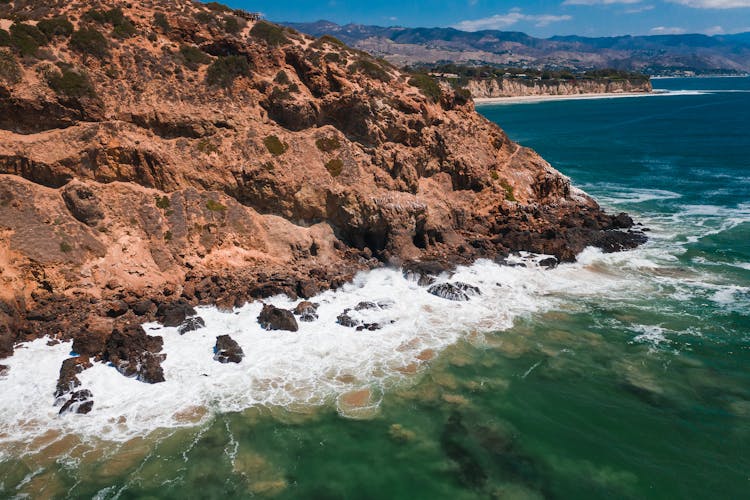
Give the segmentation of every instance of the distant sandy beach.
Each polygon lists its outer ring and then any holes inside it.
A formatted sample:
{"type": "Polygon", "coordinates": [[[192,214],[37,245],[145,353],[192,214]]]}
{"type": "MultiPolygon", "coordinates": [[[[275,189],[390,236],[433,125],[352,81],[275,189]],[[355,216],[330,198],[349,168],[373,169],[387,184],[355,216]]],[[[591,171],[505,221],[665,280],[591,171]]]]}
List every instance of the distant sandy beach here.
{"type": "Polygon", "coordinates": [[[487,98],[474,98],[475,105],[513,104],[542,102],[564,100],[601,99],[615,98],[644,97],[658,95],[663,95],[669,92],[658,91],[653,92],[639,92],[605,93],[588,93],[564,95],[542,95],[509,97],[487,98]]]}

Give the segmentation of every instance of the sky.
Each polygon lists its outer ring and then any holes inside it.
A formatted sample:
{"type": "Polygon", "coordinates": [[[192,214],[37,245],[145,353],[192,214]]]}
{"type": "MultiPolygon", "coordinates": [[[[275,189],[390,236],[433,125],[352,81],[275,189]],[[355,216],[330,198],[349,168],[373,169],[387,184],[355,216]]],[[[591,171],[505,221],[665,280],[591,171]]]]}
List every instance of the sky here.
{"type": "Polygon", "coordinates": [[[335,0],[222,0],[233,7],[261,13],[268,19],[277,22],[306,22],[324,19],[342,24],[353,23],[386,26],[427,27],[452,27],[469,31],[492,29],[511,31],[522,31],[534,36],[570,35],[597,36],[690,33],[718,34],[750,31],[750,0],[477,0],[386,0],[374,2],[335,0]]]}

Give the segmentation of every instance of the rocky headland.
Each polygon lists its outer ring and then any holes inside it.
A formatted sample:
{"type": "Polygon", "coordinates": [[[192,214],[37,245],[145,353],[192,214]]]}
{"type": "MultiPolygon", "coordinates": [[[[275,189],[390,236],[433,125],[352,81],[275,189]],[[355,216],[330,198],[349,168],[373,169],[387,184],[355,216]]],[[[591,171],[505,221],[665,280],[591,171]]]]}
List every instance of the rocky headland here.
{"type": "MultiPolygon", "coordinates": [[[[448,89],[431,93],[393,66],[327,37],[316,39],[219,5],[173,0],[119,2],[14,0],[0,4],[0,337],[0,359],[12,355],[16,344],[47,335],[51,342],[70,340],[81,359],[62,367],[57,397],[68,407],[89,412],[91,395],[76,390],[75,375],[95,361],[111,362],[124,374],[148,382],[163,381],[161,338],[147,336],[139,325],[155,319],[188,332],[201,326],[193,306],[209,303],[227,309],[280,293],[304,299],[347,282],[359,271],[385,265],[400,266],[417,275],[435,273],[482,258],[501,260],[518,250],[554,255],[558,261],[569,261],[590,244],[610,252],[633,247],[646,240],[626,214],[609,215],[533,151],[511,142],[502,130],[475,112],[470,98],[448,89]]],[[[242,359],[231,339],[219,339],[216,350],[222,361],[242,359]]]]}
{"type": "Polygon", "coordinates": [[[566,80],[553,80],[547,81],[539,79],[531,80],[524,80],[516,78],[500,78],[496,79],[480,79],[470,80],[465,87],[475,99],[510,97],[543,96],[555,96],[589,94],[613,94],[646,93],[652,92],[652,87],[649,80],[633,81],[624,79],[620,80],[595,79],[564,81],[566,80]]]}

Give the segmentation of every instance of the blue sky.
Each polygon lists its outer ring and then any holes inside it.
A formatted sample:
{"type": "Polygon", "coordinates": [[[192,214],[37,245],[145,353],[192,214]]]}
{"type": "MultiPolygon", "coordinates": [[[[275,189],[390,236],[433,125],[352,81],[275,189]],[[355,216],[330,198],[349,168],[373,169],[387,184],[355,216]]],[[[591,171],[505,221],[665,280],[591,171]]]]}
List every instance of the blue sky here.
{"type": "Polygon", "coordinates": [[[714,34],[750,31],[750,0],[502,0],[441,0],[437,1],[387,0],[376,2],[333,0],[310,1],[306,0],[222,0],[229,5],[263,13],[265,17],[273,21],[313,21],[324,19],[340,23],[350,22],[386,26],[397,25],[415,27],[452,26],[464,30],[493,29],[521,31],[537,36],[576,34],[590,36],[603,36],[629,34],[700,33],[714,34]]]}

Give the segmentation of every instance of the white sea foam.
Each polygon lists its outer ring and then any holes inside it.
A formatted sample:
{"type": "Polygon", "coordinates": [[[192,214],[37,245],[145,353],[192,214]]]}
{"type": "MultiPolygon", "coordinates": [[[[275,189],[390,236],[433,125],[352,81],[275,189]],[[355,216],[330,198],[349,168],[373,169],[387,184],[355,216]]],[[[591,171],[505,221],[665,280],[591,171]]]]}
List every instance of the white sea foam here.
{"type": "MultiPolygon", "coordinates": [[[[636,257],[623,254],[604,255],[595,249],[585,250],[579,263],[562,265],[551,271],[534,266],[532,255],[517,258],[531,267],[508,267],[484,261],[457,270],[450,280],[467,282],[480,288],[482,295],[467,302],[453,302],[432,295],[396,270],[382,269],[364,273],[338,291],[328,291],[312,299],[320,304],[318,321],[300,324],[299,333],[263,331],[256,320],[262,305],[254,302],[228,314],[211,307],[198,308],[207,327],[181,336],[176,329],[153,324],[144,325],[149,334],[163,336],[166,359],[163,363],[166,382],[150,385],[123,377],[113,367],[100,363],[78,375],[83,387],[94,394],[94,409],[87,415],[58,415],[52,397],[61,362],[71,354],[69,343],[49,347],[44,339],[28,343],[6,361],[11,370],[0,382],[5,401],[0,407],[0,422],[7,433],[0,435],[0,443],[27,441],[50,429],[116,441],[147,433],[157,428],[195,424],[195,418],[186,417],[200,407],[212,412],[236,411],[258,405],[294,407],[333,404],[339,394],[366,387],[380,391],[413,377],[412,372],[427,362],[418,358],[428,349],[438,352],[462,338],[481,339],[483,334],[509,328],[518,316],[551,309],[565,301],[567,308],[575,307],[570,297],[628,296],[628,276],[639,267],[657,265],[647,260],[632,267],[610,268],[610,263],[624,263],[636,257]],[[346,308],[364,300],[393,299],[393,306],[382,311],[369,311],[367,320],[387,323],[381,330],[360,332],[336,324],[336,317],[346,308]],[[246,356],[241,364],[220,364],[212,359],[216,335],[229,334],[242,346],[246,356]]],[[[284,296],[267,300],[280,307],[291,308],[295,303],[284,296]]]]}
{"type": "MultiPolygon", "coordinates": [[[[634,251],[606,254],[590,247],[579,255],[578,262],[547,270],[534,265],[540,257],[523,254],[512,260],[525,266],[509,267],[482,260],[439,280],[462,281],[478,287],[483,294],[466,302],[453,302],[432,295],[397,270],[381,269],[358,275],[353,282],[338,290],[325,292],[311,300],[320,304],[318,321],[300,324],[299,333],[263,331],[256,321],[262,304],[248,304],[230,313],[210,307],[198,308],[207,327],[181,336],[176,329],[153,324],[144,325],[149,334],[163,336],[166,359],[163,363],[166,382],[152,385],[123,377],[113,367],[100,363],[79,375],[83,387],[94,393],[94,409],[87,415],[57,415],[53,394],[61,362],[70,355],[70,344],[46,345],[44,338],[27,344],[2,363],[10,365],[9,373],[0,380],[3,402],[0,408],[0,449],[30,440],[51,430],[118,442],[159,428],[193,425],[217,412],[236,411],[259,405],[296,409],[335,404],[340,394],[368,387],[377,395],[396,384],[409,383],[428,362],[429,356],[419,356],[429,349],[436,353],[463,338],[480,343],[484,335],[501,335],[518,317],[557,308],[572,311],[584,309],[588,301],[609,300],[618,303],[649,302],[663,292],[724,302],[747,292],[716,281],[715,276],[681,268],[675,261],[680,245],[670,245],[671,237],[656,230],[650,242],[634,251]],[[375,301],[392,299],[392,308],[362,312],[367,321],[384,323],[382,330],[358,332],[335,323],[338,314],[362,301],[375,301]],[[246,355],[241,364],[220,364],[212,359],[216,336],[228,333],[240,344],[246,355]]],[[[659,341],[659,331],[642,331],[635,340],[659,341]]],[[[290,309],[296,302],[280,296],[266,302],[290,309]]]]}
{"type": "Polygon", "coordinates": [[[665,329],[658,325],[649,325],[635,324],[628,329],[638,334],[632,341],[638,343],[647,343],[656,346],[670,342],[668,338],[665,335],[665,329]]]}

